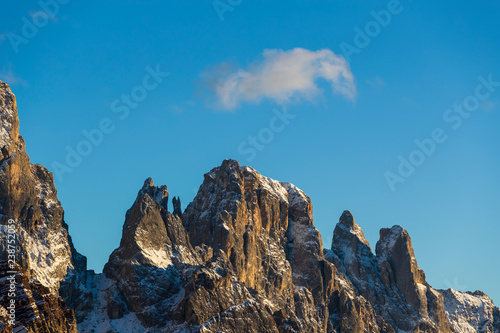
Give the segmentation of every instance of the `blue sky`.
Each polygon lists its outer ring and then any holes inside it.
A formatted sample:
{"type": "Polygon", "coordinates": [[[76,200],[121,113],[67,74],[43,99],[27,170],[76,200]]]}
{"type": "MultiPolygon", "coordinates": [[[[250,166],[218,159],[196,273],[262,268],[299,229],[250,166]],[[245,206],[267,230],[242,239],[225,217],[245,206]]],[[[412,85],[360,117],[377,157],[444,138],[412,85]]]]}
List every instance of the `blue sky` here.
{"type": "Polygon", "coordinates": [[[0,79],[9,83],[17,97],[21,128],[32,163],[41,163],[55,173],[57,164],[66,165],[67,147],[93,150],[68,172],[56,177],[56,185],[77,250],[87,256],[90,268],[100,271],[113,249],[118,247],[124,216],[145,179],[152,176],[156,185],[167,184],[171,195],[180,196],[183,208],[191,201],[206,172],[231,157],[277,180],[293,182],[313,199],[315,224],[323,236],[324,247],[329,249],[333,230],[343,209],[351,210],[374,250],[380,228],[400,224],[410,232],[420,267],[425,270],[429,283],[436,288],[481,289],[499,303],[500,204],[499,157],[500,86],[485,81],[500,82],[499,3],[491,1],[443,1],[431,3],[410,0],[358,2],[334,1],[231,1],[218,2],[219,13],[211,1],[133,1],[81,2],[61,0],[55,13],[48,13],[36,1],[3,4],[0,23],[0,79]],[[95,138],[99,144],[85,147],[83,130],[91,132],[102,125],[109,132],[95,138]],[[390,21],[375,23],[375,16],[389,11],[390,21]],[[290,116],[284,124],[272,119],[286,110],[290,116]],[[400,166],[400,157],[409,163],[419,164],[409,171],[400,166]],[[40,26],[35,33],[24,26],[35,19],[40,26]],[[137,99],[127,106],[122,97],[134,93],[137,99]],[[454,112],[453,107],[465,103],[470,111],[454,112]],[[260,141],[252,154],[250,136],[260,141]],[[427,142],[427,154],[414,142],[427,142]],[[441,130],[438,142],[433,139],[434,130],[441,130]],[[156,81],[150,72],[161,71],[156,81]]]}

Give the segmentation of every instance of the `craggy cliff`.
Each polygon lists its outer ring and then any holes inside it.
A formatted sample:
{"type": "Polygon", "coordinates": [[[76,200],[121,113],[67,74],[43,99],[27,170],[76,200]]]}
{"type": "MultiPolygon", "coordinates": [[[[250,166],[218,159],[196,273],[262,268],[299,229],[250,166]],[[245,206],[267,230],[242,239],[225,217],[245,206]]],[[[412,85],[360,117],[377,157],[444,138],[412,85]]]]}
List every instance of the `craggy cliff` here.
{"type": "Polygon", "coordinates": [[[426,281],[425,274],[418,266],[409,234],[400,226],[382,229],[374,253],[350,211],[344,211],[334,229],[331,249],[323,249],[322,237],[314,226],[311,199],[293,184],[273,180],[233,160],[227,160],[206,174],[194,200],[183,211],[179,197],[171,200],[166,186],[155,186],[151,178],[146,179],[130,209],[126,212],[120,245],[110,256],[102,274],[95,274],[86,268],[86,258],[76,251],[71,240],[51,174],[43,166],[31,164],[24,150],[24,142],[20,134],[15,98],[7,84],[0,83],[0,227],[2,231],[0,266],[0,332],[211,332],[500,332],[500,311],[484,293],[433,289],[426,281]],[[9,264],[9,219],[16,220],[15,257],[16,264],[13,269],[9,264]],[[15,324],[9,322],[10,301],[16,303],[15,324]],[[7,296],[14,280],[16,293],[14,298],[7,296]]]}
{"type": "MultiPolygon", "coordinates": [[[[31,164],[25,150],[25,142],[19,134],[19,122],[15,97],[8,86],[0,81],[0,228],[2,232],[2,239],[0,245],[0,287],[3,291],[0,295],[0,329],[7,332],[12,329],[11,325],[7,325],[10,301],[9,292],[9,277],[14,276],[16,294],[15,301],[17,326],[24,327],[30,332],[76,332],[76,319],[73,311],[60,296],[60,290],[65,280],[73,282],[72,290],[79,288],[79,271],[86,271],[86,258],[77,253],[68,234],[68,228],[64,220],[64,212],[58,199],[52,175],[44,166],[31,164]],[[13,232],[14,238],[9,238],[9,219],[15,220],[13,232]],[[15,268],[8,267],[7,259],[15,260],[15,268]],[[9,250],[14,253],[14,258],[9,258],[9,250]],[[7,273],[14,270],[15,274],[7,273]]],[[[90,294],[86,291],[82,291],[78,297],[90,294]]]]}

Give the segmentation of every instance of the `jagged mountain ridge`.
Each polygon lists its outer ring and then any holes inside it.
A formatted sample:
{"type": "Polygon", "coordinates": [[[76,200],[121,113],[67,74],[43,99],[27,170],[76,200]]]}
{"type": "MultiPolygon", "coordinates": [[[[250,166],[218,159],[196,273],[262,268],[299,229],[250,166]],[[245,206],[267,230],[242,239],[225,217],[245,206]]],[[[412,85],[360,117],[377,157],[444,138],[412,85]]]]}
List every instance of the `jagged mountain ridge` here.
{"type": "MultiPolygon", "coordinates": [[[[314,228],[311,199],[293,184],[275,181],[233,160],[226,160],[207,174],[194,200],[182,212],[179,199],[174,197],[172,214],[168,208],[169,194],[166,186],[156,187],[150,177],[146,180],[131,208],[127,211],[120,245],[111,255],[102,275],[86,269],[86,259],[74,249],[50,173],[44,167],[31,164],[24,150],[24,142],[18,132],[19,124],[14,96],[7,85],[0,83],[0,139],[2,155],[0,174],[0,226],[4,233],[8,218],[17,219],[21,229],[18,241],[19,273],[25,292],[16,297],[24,312],[18,319],[28,332],[74,332],[76,321],[80,332],[420,332],[500,332],[499,311],[487,296],[480,292],[470,293],[434,290],[426,281],[423,271],[418,267],[408,233],[400,225],[382,231],[374,254],[350,211],[344,212],[335,228],[331,249],[324,250],[320,233],[314,228]]],[[[0,304],[0,330],[8,332],[6,298],[2,297],[0,304]]],[[[3,242],[1,256],[6,253],[3,242]]]]}

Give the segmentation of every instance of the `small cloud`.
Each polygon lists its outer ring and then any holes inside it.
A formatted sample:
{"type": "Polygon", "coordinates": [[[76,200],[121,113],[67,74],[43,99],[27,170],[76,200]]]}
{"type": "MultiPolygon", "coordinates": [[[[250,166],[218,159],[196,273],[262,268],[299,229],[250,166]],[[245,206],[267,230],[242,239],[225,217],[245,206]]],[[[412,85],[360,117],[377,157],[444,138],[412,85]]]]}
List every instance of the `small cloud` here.
{"type": "Polygon", "coordinates": [[[245,102],[258,104],[264,99],[274,100],[277,104],[285,104],[293,100],[305,99],[311,101],[323,92],[317,85],[317,80],[323,79],[330,83],[334,93],[342,95],[350,100],[354,100],[356,93],[353,75],[350,70],[349,65],[343,57],[335,55],[331,50],[326,49],[315,51],[299,48],[286,51],[275,49],[264,50],[262,57],[249,65],[246,69],[238,68],[227,63],[220,64],[202,73],[201,76],[205,84],[215,95],[215,107],[225,109],[235,109],[245,102]]]}
{"type": "Polygon", "coordinates": [[[375,78],[367,80],[364,82],[371,86],[376,90],[379,91],[383,89],[386,85],[385,81],[381,78],[379,77],[375,77],[375,78]]]}
{"type": "Polygon", "coordinates": [[[0,72],[0,80],[10,85],[18,85],[27,86],[27,83],[21,78],[15,75],[12,70],[12,65],[10,65],[6,70],[5,66],[0,72]]]}

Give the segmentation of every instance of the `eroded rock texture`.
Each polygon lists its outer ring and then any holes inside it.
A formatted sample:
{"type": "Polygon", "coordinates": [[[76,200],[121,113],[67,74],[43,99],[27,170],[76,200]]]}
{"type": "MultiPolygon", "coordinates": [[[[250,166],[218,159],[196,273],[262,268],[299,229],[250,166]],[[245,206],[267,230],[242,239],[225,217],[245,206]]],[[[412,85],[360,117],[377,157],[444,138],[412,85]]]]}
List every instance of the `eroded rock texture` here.
{"type": "Polygon", "coordinates": [[[351,212],[344,211],[334,232],[330,257],[332,261],[341,267],[341,271],[351,280],[356,291],[370,302],[378,315],[383,317],[392,326],[396,329],[407,331],[418,330],[432,332],[451,332],[445,316],[442,296],[426,283],[423,271],[418,267],[409,235],[401,226],[380,230],[380,239],[376,246],[376,255],[373,254],[367,241],[361,229],[355,222],[351,212]]]}
{"type": "Polygon", "coordinates": [[[54,296],[50,289],[44,286],[37,281],[30,281],[24,269],[17,265],[12,270],[9,266],[6,261],[0,261],[0,328],[1,332],[51,333],[58,332],[78,333],[73,309],[69,308],[61,297],[54,296]],[[14,307],[16,324],[12,326],[9,322],[10,318],[8,315],[10,313],[11,301],[10,293],[11,278],[15,285],[14,289],[16,293],[14,307]],[[13,271],[16,273],[9,273],[13,271]]]}
{"type": "MultiPolygon", "coordinates": [[[[34,283],[32,287],[41,292],[42,288],[47,288],[54,297],[59,297],[59,289],[66,279],[72,279],[71,289],[78,289],[83,283],[81,277],[86,269],[86,259],[75,251],[68,233],[68,228],[64,220],[64,212],[58,199],[53,180],[53,176],[44,166],[31,164],[29,158],[26,153],[24,140],[19,134],[19,123],[16,100],[14,95],[5,83],[0,82],[0,207],[0,229],[2,233],[2,239],[0,245],[0,260],[7,260],[8,240],[8,223],[9,219],[16,221],[15,226],[15,247],[16,262],[23,271],[22,277],[34,283]]],[[[79,298],[86,294],[88,296],[88,291],[79,290],[74,298],[79,298]]],[[[50,312],[40,320],[50,319],[50,312]]],[[[57,302],[51,304],[57,312],[57,302]]],[[[37,326],[44,326],[37,321],[37,326]]],[[[22,315],[18,318],[28,318],[22,315]]],[[[60,332],[67,332],[61,328],[60,332]]]]}
{"type": "Polygon", "coordinates": [[[481,291],[469,292],[460,292],[452,289],[438,291],[444,296],[445,312],[451,328],[453,332],[470,332],[493,333],[500,332],[500,310],[496,307],[488,296],[481,291]]]}

